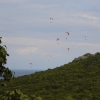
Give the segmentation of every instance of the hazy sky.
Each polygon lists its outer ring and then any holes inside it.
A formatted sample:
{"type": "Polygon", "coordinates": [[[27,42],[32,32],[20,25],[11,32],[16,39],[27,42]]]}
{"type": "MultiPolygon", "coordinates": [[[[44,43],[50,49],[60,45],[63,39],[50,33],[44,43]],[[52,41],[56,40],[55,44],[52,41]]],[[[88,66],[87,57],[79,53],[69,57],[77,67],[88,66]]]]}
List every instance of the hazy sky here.
{"type": "Polygon", "coordinates": [[[41,69],[45,70],[49,68],[55,68],[55,67],[63,65],[70,62],[75,58],[85,54],[86,53],[91,53],[93,54],[100,51],[100,0],[0,0],[0,34],[3,38],[2,37],[3,46],[4,44],[7,46],[7,50],[10,55],[10,56],[6,58],[8,59],[6,67],[8,67],[11,69],[30,69],[34,70],[37,69],[41,69]],[[69,32],[71,34],[69,35],[65,34],[65,32],[69,32]],[[54,18],[51,21],[50,18],[54,18]],[[32,65],[29,65],[31,61],[32,65]],[[59,38],[58,42],[56,39],[59,38]],[[70,50],[67,49],[70,48],[70,50]]]}

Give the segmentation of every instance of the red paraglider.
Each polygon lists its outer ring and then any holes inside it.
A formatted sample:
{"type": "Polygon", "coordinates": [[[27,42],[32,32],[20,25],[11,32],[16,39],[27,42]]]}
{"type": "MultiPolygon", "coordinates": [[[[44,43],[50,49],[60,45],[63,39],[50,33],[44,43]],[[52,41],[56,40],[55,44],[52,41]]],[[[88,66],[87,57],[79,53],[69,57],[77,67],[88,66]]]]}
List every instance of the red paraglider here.
{"type": "Polygon", "coordinates": [[[58,41],[60,39],[58,38],[55,40],[58,41]]]}
{"type": "Polygon", "coordinates": [[[69,53],[70,48],[67,48],[68,50],[69,53]]]}
{"type": "Polygon", "coordinates": [[[70,48],[66,48],[69,50],[70,50],[70,48]]]}
{"type": "MultiPolygon", "coordinates": [[[[65,32],[65,34],[70,35],[69,32],[65,32]]],[[[67,41],[67,38],[66,39],[67,41]]]]}
{"type": "Polygon", "coordinates": [[[32,63],[29,64],[32,65],[32,63]]]}
{"type": "Polygon", "coordinates": [[[64,33],[70,35],[69,32],[66,32],[64,33]]]}

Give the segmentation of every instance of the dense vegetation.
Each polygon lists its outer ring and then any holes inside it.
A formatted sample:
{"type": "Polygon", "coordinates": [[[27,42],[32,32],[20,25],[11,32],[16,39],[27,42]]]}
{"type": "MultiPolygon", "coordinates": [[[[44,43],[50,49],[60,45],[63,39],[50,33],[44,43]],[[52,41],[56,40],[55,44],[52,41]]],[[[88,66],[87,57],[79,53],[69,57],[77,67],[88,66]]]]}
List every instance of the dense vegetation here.
{"type": "Polygon", "coordinates": [[[42,98],[41,97],[37,97],[34,95],[32,95],[28,96],[22,93],[19,89],[11,90],[12,91],[8,90],[7,90],[3,92],[2,87],[6,87],[7,86],[6,82],[8,82],[13,78],[14,80],[14,77],[15,71],[13,75],[13,72],[8,68],[7,68],[4,66],[7,62],[7,56],[9,56],[8,52],[7,54],[7,49],[6,45],[1,46],[3,45],[1,45],[2,41],[1,42],[2,37],[0,37],[0,89],[1,93],[0,96],[0,100],[42,100],[42,98]]]}
{"type": "Polygon", "coordinates": [[[9,54],[8,54],[6,49],[7,49],[6,45],[1,46],[3,45],[1,45],[2,41],[1,42],[2,37],[0,37],[0,77],[3,77],[5,81],[9,81],[13,76],[14,78],[13,72],[10,72],[12,71],[8,68],[7,68],[4,66],[7,62],[7,56],[9,56],[9,54]]]}
{"type": "MultiPolygon", "coordinates": [[[[42,100],[100,100],[100,54],[98,51],[95,55],[88,53],[82,56],[88,56],[88,57],[84,59],[74,60],[71,62],[62,66],[58,67],[57,67],[54,69],[49,69],[45,71],[36,72],[36,73],[30,75],[26,75],[12,79],[11,78],[10,82],[4,82],[3,79],[1,83],[3,83],[8,84],[5,86],[0,87],[0,94],[3,95],[4,91],[8,90],[11,91],[16,90],[14,89],[20,90],[25,94],[27,94],[27,96],[40,96],[39,98],[40,100],[44,99],[42,100]],[[42,97],[42,99],[41,99],[40,97],[42,97]]],[[[38,100],[37,98],[36,100],[38,100]]]]}

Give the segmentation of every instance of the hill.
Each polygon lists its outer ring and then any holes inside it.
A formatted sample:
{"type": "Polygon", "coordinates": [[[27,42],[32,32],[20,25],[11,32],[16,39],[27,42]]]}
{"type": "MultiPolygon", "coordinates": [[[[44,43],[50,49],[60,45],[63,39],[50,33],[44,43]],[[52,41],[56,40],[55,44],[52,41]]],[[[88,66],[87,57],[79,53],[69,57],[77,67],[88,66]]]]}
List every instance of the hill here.
{"type": "Polygon", "coordinates": [[[53,69],[49,69],[45,71],[35,72],[35,73],[30,75],[26,75],[13,79],[12,78],[10,82],[6,82],[7,86],[8,87],[0,87],[0,94],[1,94],[6,90],[10,90],[19,89],[24,93],[28,95],[34,94],[34,95],[42,97],[43,100],[100,100],[100,53],[98,52],[94,54],[90,54],[88,53],[80,57],[83,59],[74,59],[73,61],[59,67],[57,67],[53,69]]]}

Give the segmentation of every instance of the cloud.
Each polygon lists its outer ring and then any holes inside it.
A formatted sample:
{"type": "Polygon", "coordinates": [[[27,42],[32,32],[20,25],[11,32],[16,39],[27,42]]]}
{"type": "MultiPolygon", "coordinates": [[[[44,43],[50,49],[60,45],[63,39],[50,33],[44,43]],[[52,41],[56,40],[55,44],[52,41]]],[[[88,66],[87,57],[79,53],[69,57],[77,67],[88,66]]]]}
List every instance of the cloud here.
{"type": "Polygon", "coordinates": [[[100,34],[100,12],[99,14],[100,9],[99,4],[100,4],[100,0],[48,0],[0,0],[0,36],[2,36],[3,44],[7,45],[7,52],[12,55],[10,57],[11,61],[9,66],[12,66],[12,61],[17,62],[17,66],[15,62],[14,65],[17,68],[23,62],[24,65],[22,67],[24,68],[28,66],[25,63],[32,61],[33,59],[36,64],[36,68],[42,66],[46,63],[45,59],[45,55],[50,54],[52,57],[51,63],[46,65],[49,67],[51,66],[54,67],[70,61],[76,57],[83,55],[83,54],[88,52],[93,53],[100,51],[100,38],[99,40],[100,34]],[[65,34],[66,31],[70,32],[70,36],[66,37],[65,34]],[[54,19],[51,24],[50,22],[50,17],[51,17],[55,18],[54,19]],[[88,36],[87,40],[83,39],[85,35],[89,35],[88,36]],[[56,39],[56,38],[60,38],[59,43],[58,45],[56,39]],[[70,51],[68,52],[67,48],[70,48],[70,51]]]}
{"type": "Polygon", "coordinates": [[[35,54],[40,55],[52,54],[53,55],[60,55],[66,52],[67,50],[68,52],[67,48],[70,48],[70,51],[76,50],[77,48],[77,51],[81,51],[79,50],[85,51],[83,50],[92,51],[90,52],[95,51],[95,52],[98,51],[96,52],[100,51],[100,44],[94,43],[78,42],[68,42],[60,40],[58,45],[56,40],[39,39],[30,38],[22,37],[3,37],[3,41],[5,45],[6,44],[11,47],[11,46],[16,47],[17,44],[18,47],[14,49],[14,53],[15,52],[21,55],[35,54]]]}
{"type": "Polygon", "coordinates": [[[14,51],[21,55],[27,55],[36,53],[38,49],[37,47],[28,47],[24,48],[20,48],[14,51]]]}
{"type": "Polygon", "coordinates": [[[30,62],[31,61],[35,64],[36,68],[40,68],[41,65],[41,68],[44,68],[45,66],[50,67],[54,68],[55,67],[71,61],[76,57],[80,56],[86,53],[93,53],[93,54],[99,51],[100,51],[100,44],[98,43],[88,43],[88,40],[80,41],[79,42],[73,41],[75,42],[60,40],[58,45],[57,42],[58,41],[51,39],[43,39],[37,38],[21,37],[3,37],[2,40],[3,40],[3,44],[6,44],[7,46],[7,50],[9,50],[9,54],[11,54],[10,59],[11,57],[11,62],[14,61],[15,63],[16,68],[17,68],[16,63],[18,64],[19,62],[23,63],[23,64],[23,68],[27,67],[27,65],[24,65],[25,64],[30,62]],[[52,56],[52,58],[48,58],[44,57],[48,54],[52,56]],[[68,49],[66,48],[70,48],[70,50],[68,53],[68,49]],[[48,62],[49,63],[51,64],[48,66],[48,62]],[[15,61],[16,60],[18,61],[15,61]],[[48,61],[49,59],[49,62],[48,61]]]}
{"type": "MultiPolygon", "coordinates": [[[[15,2],[20,1],[25,3],[23,4],[17,4],[19,3],[14,4],[10,4],[1,6],[0,14],[1,12],[0,19],[0,26],[1,34],[19,35],[20,34],[24,35],[30,32],[30,34],[33,34],[33,32],[41,32],[46,34],[46,32],[62,32],[66,30],[68,30],[72,31],[77,30],[79,33],[81,29],[83,31],[89,30],[87,31],[98,29],[100,28],[100,14],[98,14],[95,10],[95,13],[94,13],[90,11],[90,7],[86,7],[83,5],[87,4],[87,5],[92,6],[90,1],[88,1],[88,4],[87,1],[78,2],[80,0],[77,0],[77,2],[77,3],[72,0],[70,1],[68,1],[63,0],[61,4],[57,3],[62,1],[58,0],[60,1],[51,0],[49,1],[43,0],[43,2],[34,1],[30,0],[29,1],[25,0],[8,0],[10,2],[15,2]],[[54,19],[53,23],[51,25],[50,22],[50,17],[53,17],[54,19]],[[77,5],[78,8],[74,8],[77,7],[74,5],[77,5]],[[84,11],[84,9],[87,9],[87,11],[84,11]],[[82,9],[81,7],[82,5],[82,9]],[[66,3],[67,2],[67,5],[66,3]],[[65,6],[62,6],[63,5],[65,6]]],[[[7,1],[7,0],[1,0],[2,1],[8,2],[7,1]]]]}

